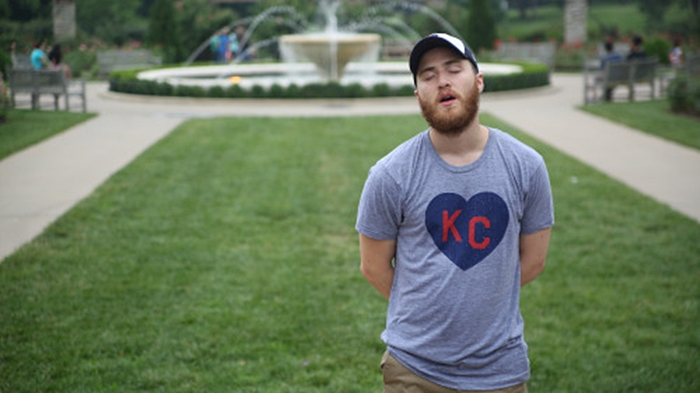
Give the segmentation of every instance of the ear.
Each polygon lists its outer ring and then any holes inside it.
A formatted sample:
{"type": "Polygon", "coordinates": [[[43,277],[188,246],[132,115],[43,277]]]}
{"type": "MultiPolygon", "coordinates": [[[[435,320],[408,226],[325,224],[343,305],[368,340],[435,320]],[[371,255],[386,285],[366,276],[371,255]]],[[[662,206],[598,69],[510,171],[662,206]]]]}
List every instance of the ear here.
{"type": "Polygon", "coordinates": [[[414,91],[414,93],[415,97],[420,98],[419,92],[417,88],[414,91]]]}
{"type": "Polygon", "coordinates": [[[479,88],[479,93],[482,94],[485,86],[484,83],[483,75],[480,71],[476,76],[476,82],[479,88]]]}

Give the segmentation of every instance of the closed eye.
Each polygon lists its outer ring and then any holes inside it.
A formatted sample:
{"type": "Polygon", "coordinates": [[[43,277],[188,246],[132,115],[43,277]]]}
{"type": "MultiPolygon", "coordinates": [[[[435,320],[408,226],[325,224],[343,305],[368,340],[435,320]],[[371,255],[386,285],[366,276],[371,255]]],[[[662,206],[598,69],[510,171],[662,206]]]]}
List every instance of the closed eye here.
{"type": "Polygon", "coordinates": [[[428,72],[424,72],[422,75],[422,80],[427,81],[428,81],[434,78],[436,74],[435,72],[429,71],[428,72]]]}

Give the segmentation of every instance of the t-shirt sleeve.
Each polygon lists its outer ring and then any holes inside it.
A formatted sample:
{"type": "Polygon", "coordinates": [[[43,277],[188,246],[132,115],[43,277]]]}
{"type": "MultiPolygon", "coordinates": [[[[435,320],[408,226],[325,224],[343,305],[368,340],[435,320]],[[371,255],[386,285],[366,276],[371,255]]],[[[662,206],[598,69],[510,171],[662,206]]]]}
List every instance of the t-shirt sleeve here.
{"type": "Polygon", "coordinates": [[[358,210],[356,225],[356,230],[360,233],[368,237],[378,240],[392,240],[396,238],[398,233],[398,229],[401,222],[401,208],[399,194],[400,187],[394,179],[384,170],[380,167],[375,166],[370,171],[361,195],[358,210]]]}
{"type": "Polygon", "coordinates": [[[552,192],[548,174],[544,161],[542,161],[536,169],[530,179],[528,188],[525,194],[524,203],[524,210],[523,217],[521,221],[521,234],[530,234],[551,227],[554,223],[554,212],[552,192]]]}

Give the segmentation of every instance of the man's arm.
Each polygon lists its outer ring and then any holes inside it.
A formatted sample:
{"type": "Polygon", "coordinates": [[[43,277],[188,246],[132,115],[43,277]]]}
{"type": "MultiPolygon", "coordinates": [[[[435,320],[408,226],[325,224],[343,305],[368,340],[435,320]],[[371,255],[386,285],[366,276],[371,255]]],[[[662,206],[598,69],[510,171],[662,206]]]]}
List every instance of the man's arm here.
{"type": "Polygon", "coordinates": [[[547,228],[534,233],[520,236],[520,253],[521,275],[521,287],[532,281],[541,273],[545,266],[546,257],[551,233],[551,228],[547,228]]]}
{"type": "Polygon", "coordinates": [[[388,300],[390,295],[394,277],[394,267],[392,263],[395,256],[396,244],[396,240],[375,240],[360,233],[360,250],[361,264],[360,269],[363,275],[372,286],[383,296],[388,300]]]}

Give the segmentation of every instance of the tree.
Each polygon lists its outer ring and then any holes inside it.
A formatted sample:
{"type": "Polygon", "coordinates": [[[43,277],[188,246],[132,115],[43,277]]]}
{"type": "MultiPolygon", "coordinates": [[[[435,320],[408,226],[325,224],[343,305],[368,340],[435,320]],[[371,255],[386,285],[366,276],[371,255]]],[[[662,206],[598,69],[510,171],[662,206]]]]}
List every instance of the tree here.
{"type": "Polygon", "coordinates": [[[664,15],[667,10],[671,5],[671,1],[647,0],[637,0],[639,5],[640,10],[646,15],[647,23],[650,29],[656,29],[663,25],[664,15]]]}
{"type": "Polygon", "coordinates": [[[136,11],[140,4],[140,0],[125,0],[115,1],[93,0],[76,0],[76,21],[79,29],[90,36],[96,36],[109,43],[120,45],[131,39],[143,40],[146,29],[146,24],[144,20],[136,16],[136,11]]]}
{"type": "Polygon", "coordinates": [[[482,49],[494,49],[494,42],[497,37],[495,20],[490,6],[487,0],[472,0],[467,23],[467,31],[466,38],[473,51],[478,52],[482,49]]]}
{"type": "Polygon", "coordinates": [[[149,44],[161,47],[163,51],[166,62],[173,62],[179,60],[180,54],[180,48],[179,29],[176,22],[175,9],[171,0],[156,0],[150,11],[150,21],[147,38],[149,44]]]}
{"type": "Polygon", "coordinates": [[[6,2],[9,9],[9,19],[16,21],[30,21],[39,18],[51,18],[51,0],[7,0],[6,2]]]}

